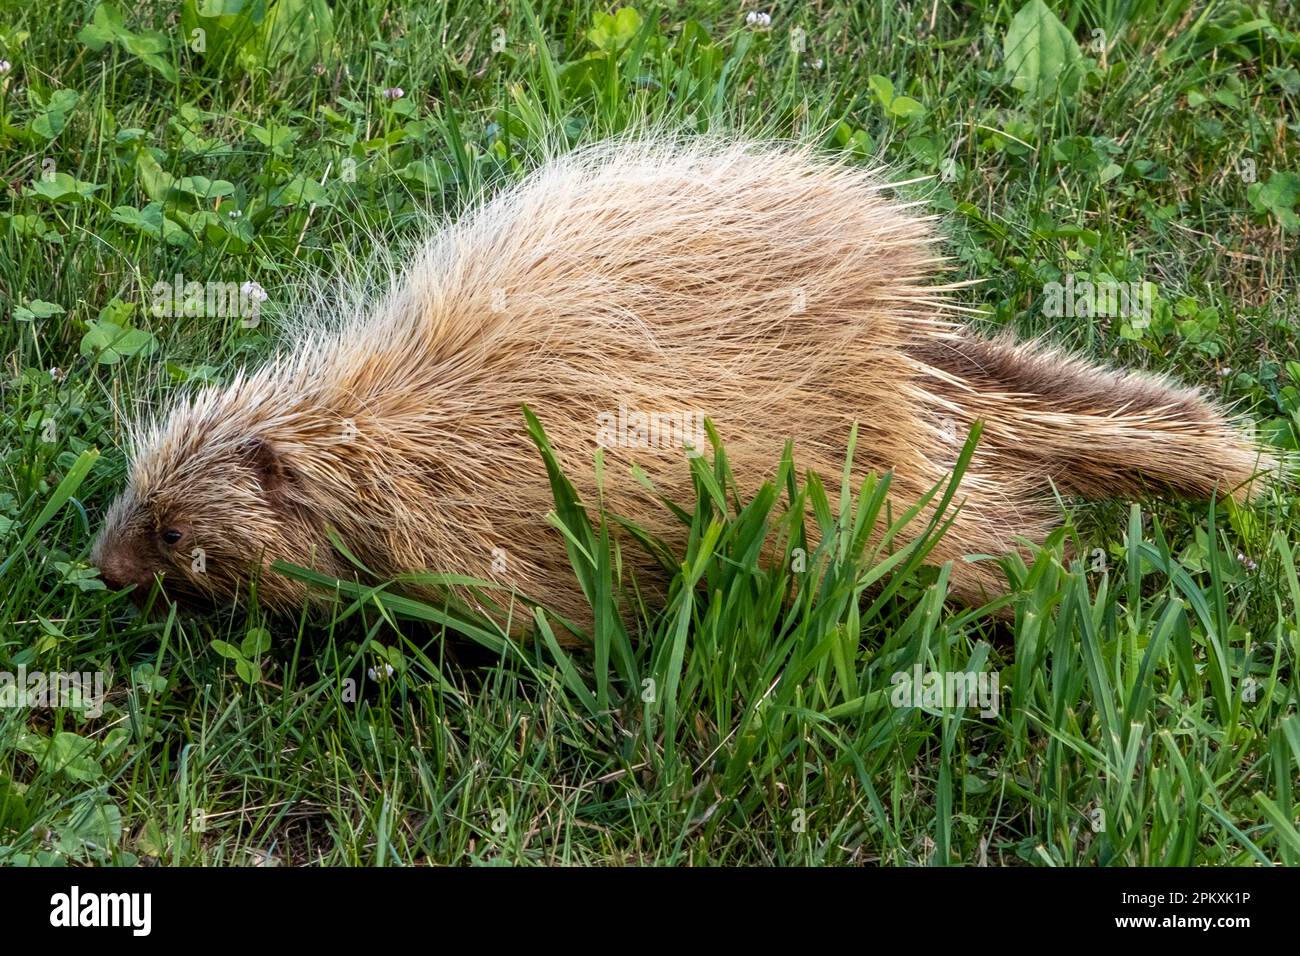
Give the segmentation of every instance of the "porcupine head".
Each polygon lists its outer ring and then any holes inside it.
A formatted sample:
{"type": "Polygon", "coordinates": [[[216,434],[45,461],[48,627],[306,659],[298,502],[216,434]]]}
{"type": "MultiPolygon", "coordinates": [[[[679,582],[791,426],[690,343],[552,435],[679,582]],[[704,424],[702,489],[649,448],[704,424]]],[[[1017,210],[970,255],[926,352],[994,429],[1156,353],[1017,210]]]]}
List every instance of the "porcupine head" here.
{"type": "Polygon", "coordinates": [[[255,580],[261,605],[285,611],[302,606],[307,586],[284,575],[265,573],[275,558],[342,576],[345,570],[330,544],[325,528],[304,501],[304,476],[294,472],[274,438],[293,427],[288,422],[270,420],[271,415],[292,417],[292,411],[271,408],[275,387],[274,369],[265,369],[220,388],[208,388],[173,409],[165,419],[132,437],[132,463],[127,487],[108,512],[92,556],[106,583],[117,590],[134,584],[134,598],[142,604],[158,578],[165,596],[188,606],[210,609],[235,604],[255,580]]]}

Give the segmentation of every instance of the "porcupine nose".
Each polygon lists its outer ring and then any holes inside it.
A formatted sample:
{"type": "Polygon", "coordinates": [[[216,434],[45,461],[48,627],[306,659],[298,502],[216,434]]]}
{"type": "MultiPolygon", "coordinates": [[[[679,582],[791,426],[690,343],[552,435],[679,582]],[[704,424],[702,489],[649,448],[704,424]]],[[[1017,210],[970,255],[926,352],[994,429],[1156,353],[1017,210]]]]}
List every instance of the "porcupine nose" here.
{"type": "Polygon", "coordinates": [[[137,587],[132,597],[139,602],[148,591],[148,585],[151,581],[137,564],[117,550],[110,548],[102,541],[95,546],[91,556],[91,562],[99,569],[101,578],[110,590],[121,590],[133,584],[137,587]]]}
{"type": "Polygon", "coordinates": [[[108,589],[116,591],[125,588],[129,582],[126,579],[120,564],[114,560],[96,555],[91,561],[99,569],[101,579],[108,589]]]}
{"type": "Polygon", "coordinates": [[[128,586],[128,582],[125,579],[119,572],[116,566],[110,562],[107,562],[100,566],[100,573],[101,577],[108,589],[116,591],[121,590],[128,586]]]}

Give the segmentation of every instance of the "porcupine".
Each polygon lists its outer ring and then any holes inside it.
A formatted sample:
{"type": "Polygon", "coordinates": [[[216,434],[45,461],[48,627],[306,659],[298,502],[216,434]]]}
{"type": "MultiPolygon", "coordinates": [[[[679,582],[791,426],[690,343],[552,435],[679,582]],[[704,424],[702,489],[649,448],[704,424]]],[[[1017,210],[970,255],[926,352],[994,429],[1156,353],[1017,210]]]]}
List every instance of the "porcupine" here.
{"type": "MultiPolygon", "coordinates": [[[[694,496],[681,442],[602,441],[602,423],[639,414],[707,415],[716,425],[741,489],[757,490],[792,438],[796,465],[837,487],[852,425],[859,427],[853,478],[891,471],[890,500],[907,506],[946,478],[974,421],[984,422],[982,438],[958,490],[959,511],[926,560],[951,562],[951,595],[972,604],[1006,590],[997,563],[962,558],[1007,553],[1044,538],[1058,520],[1053,492],[1115,498],[1153,489],[1195,498],[1251,496],[1275,462],[1209,399],[1162,376],[1096,365],[1039,342],[982,337],[956,319],[951,285],[940,284],[933,221],[893,197],[880,173],[823,157],[811,148],[709,138],[625,137],[548,159],[522,181],[440,228],[368,307],[307,330],[269,363],[184,399],[135,438],[128,487],[110,509],[92,557],[110,586],[149,591],[157,574],[172,598],[222,606],[238,602],[255,576],[261,604],[286,611],[303,606],[307,585],[269,568],[275,558],[349,578],[358,572],[330,543],[331,528],[364,567],[381,579],[416,570],[468,575],[497,581],[577,622],[591,619],[560,534],[544,519],[553,502],[546,470],[525,428],[522,405],[534,410],[587,507],[599,499],[591,457],[607,443],[602,504],[679,547],[686,528],[631,472],[638,465],[662,496],[682,504],[694,496]]],[[[658,563],[630,548],[626,560],[639,576],[662,574],[658,563]]]]}

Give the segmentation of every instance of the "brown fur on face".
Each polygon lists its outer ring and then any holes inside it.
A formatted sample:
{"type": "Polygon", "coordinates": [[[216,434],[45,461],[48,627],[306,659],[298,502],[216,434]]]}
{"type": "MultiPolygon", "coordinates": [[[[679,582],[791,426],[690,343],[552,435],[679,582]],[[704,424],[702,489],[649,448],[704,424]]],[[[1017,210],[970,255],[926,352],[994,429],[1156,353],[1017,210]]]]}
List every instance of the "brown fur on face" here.
{"type": "MultiPolygon", "coordinates": [[[[166,596],[187,605],[207,608],[233,605],[276,558],[339,571],[328,558],[315,560],[316,553],[326,556],[332,553],[322,530],[297,506],[294,476],[280,452],[261,436],[244,434],[237,424],[219,420],[217,393],[206,392],[154,433],[134,461],[127,490],[111,507],[91,557],[112,589],[134,586],[137,602],[145,599],[157,577],[166,596]]],[[[287,610],[302,604],[307,592],[301,585],[278,575],[266,575],[270,584],[259,592],[260,599],[269,606],[287,610]]]]}
{"type": "MultiPolygon", "coordinates": [[[[769,478],[787,439],[795,440],[795,465],[838,489],[850,429],[860,424],[854,479],[889,470],[895,515],[947,477],[973,421],[985,421],[985,436],[958,491],[962,509],[930,559],[953,562],[952,595],[973,603],[1003,591],[997,566],[963,557],[1005,554],[1044,537],[1053,526],[1052,482],[1084,495],[1132,494],[1148,481],[1179,494],[1244,496],[1264,485],[1251,477],[1274,464],[1202,395],[1157,376],[1113,371],[1038,345],[982,340],[957,323],[934,276],[939,266],[929,222],[885,195],[877,175],[822,159],[809,150],[730,141],[623,139],[548,161],[523,182],[434,234],[383,296],[335,323],[302,328],[287,351],[262,368],[183,403],[140,441],[129,488],[113,509],[95,557],[113,583],[142,583],[161,569],[183,592],[230,604],[257,575],[261,601],[288,610],[302,604],[302,586],[267,569],[276,557],[338,574],[346,567],[329,546],[328,528],[380,579],[425,570],[496,580],[581,623],[589,615],[560,536],[544,519],[553,502],[545,470],[524,428],[521,404],[533,408],[588,508],[600,503],[681,549],[685,529],[631,471],[638,467],[666,498],[689,508],[693,488],[682,444],[607,447],[604,488],[597,489],[592,464],[604,420],[630,412],[705,415],[714,420],[745,495],[769,478]],[[160,532],[183,522],[206,568],[157,545],[160,532]]],[[[632,545],[623,556],[642,581],[658,580],[659,568],[632,545]]]]}

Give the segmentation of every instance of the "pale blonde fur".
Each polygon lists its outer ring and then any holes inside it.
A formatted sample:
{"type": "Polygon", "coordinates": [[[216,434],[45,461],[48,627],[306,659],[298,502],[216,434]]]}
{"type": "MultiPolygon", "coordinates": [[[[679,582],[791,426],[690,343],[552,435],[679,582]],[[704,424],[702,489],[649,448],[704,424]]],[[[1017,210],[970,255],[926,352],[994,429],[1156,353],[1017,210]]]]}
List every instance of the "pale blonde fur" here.
{"type": "MultiPolygon", "coordinates": [[[[743,489],[769,478],[786,439],[794,439],[796,464],[838,484],[850,428],[860,427],[855,475],[893,471],[892,498],[901,509],[945,477],[973,420],[986,420],[985,438],[960,488],[961,511],[932,560],[953,560],[954,596],[974,602],[1005,587],[994,564],[961,561],[968,554],[1001,554],[1045,535],[1054,523],[1051,485],[1089,495],[1134,494],[1145,480],[1183,494],[1244,495],[1255,472],[1273,464],[1203,397],[1155,376],[1106,370],[1037,345],[982,340],[957,323],[942,285],[931,220],[890,196],[879,173],[834,162],[807,148],[700,138],[630,137],[560,156],[433,235],[380,296],[343,317],[298,330],[296,344],[266,365],[189,399],[140,437],[129,488],[110,516],[98,553],[111,563],[113,547],[179,523],[208,559],[202,575],[166,558],[155,562],[187,592],[230,602],[259,566],[261,600],[288,610],[303,602],[303,587],[266,569],[275,557],[351,575],[325,537],[330,527],[378,578],[425,569],[502,581],[581,623],[588,617],[561,539],[543,518],[553,503],[543,466],[523,427],[522,404],[534,409],[588,506],[597,503],[592,464],[603,412],[704,413],[716,423],[743,489]]],[[[680,545],[684,528],[630,473],[635,463],[667,498],[689,505],[691,486],[684,448],[608,448],[604,505],[680,545]]],[[[633,547],[624,551],[647,580],[657,572],[633,547]]],[[[146,547],[126,544],[135,563],[150,566],[146,547]]]]}

